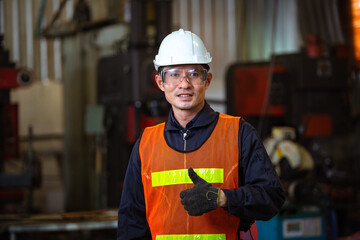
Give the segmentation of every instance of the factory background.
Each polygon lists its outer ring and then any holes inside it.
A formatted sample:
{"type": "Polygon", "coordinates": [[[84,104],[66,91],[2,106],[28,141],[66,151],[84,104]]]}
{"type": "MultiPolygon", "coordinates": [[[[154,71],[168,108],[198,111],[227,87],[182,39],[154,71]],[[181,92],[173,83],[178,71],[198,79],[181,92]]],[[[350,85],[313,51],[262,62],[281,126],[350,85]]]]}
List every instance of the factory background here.
{"type": "Polygon", "coordinates": [[[360,230],[359,174],[360,170],[360,77],[359,72],[360,50],[360,1],[355,0],[30,0],[0,0],[0,239],[114,239],[116,230],[116,209],[121,198],[122,184],[132,146],[144,127],[167,120],[169,107],[162,93],[155,85],[153,60],[161,41],[167,34],[180,28],[194,32],[202,38],[213,58],[210,67],[214,77],[206,96],[208,103],[217,111],[245,117],[258,131],[287,192],[287,204],[279,215],[267,223],[259,223],[260,230],[275,239],[358,239],[360,230]]]}

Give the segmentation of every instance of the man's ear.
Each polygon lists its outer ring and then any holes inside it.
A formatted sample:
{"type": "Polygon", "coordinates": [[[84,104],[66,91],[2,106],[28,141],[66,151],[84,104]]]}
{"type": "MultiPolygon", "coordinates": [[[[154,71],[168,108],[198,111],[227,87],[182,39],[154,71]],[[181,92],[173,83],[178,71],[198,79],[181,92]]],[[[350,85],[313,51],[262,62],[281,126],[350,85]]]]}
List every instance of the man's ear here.
{"type": "Polygon", "coordinates": [[[208,72],[207,74],[206,89],[209,87],[212,79],[212,75],[213,76],[211,72],[208,72]]]}
{"type": "Polygon", "coordinates": [[[164,91],[164,88],[162,80],[160,74],[156,74],[155,77],[155,81],[160,89],[163,91],[164,91]]]}

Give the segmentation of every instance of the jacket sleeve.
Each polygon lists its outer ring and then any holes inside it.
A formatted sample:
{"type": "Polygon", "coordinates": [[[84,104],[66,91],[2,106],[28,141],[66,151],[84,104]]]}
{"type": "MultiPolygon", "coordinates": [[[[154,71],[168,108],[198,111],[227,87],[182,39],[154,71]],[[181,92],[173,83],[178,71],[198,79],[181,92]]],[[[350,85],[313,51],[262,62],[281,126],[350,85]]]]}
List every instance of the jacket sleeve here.
{"type": "Polygon", "coordinates": [[[243,170],[243,177],[244,183],[237,189],[223,189],[228,201],[227,209],[229,213],[241,217],[246,217],[255,220],[268,220],[277,214],[282,206],[285,199],[284,192],[277,174],[274,169],[267,153],[255,129],[248,122],[243,122],[241,130],[241,147],[238,148],[242,150],[240,159],[243,170]]]}
{"type": "Polygon", "coordinates": [[[123,189],[121,198],[120,205],[118,212],[118,219],[117,240],[144,239],[151,239],[151,235],[149,227],[147,222],[143,186],[141,176],[141,164],[139,154],[139,141],[138,139],[132,150],[128,166],[125,177],[123,189]]]}

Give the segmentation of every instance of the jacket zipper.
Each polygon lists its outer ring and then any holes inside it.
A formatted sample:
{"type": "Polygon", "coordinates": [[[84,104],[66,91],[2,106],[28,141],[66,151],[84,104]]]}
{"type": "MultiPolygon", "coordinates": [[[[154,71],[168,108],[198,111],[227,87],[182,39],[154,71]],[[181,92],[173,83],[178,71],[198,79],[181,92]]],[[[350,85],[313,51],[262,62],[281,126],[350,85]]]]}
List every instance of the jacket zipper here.
{"type": "MultiPolygon", "coordinates": [[[[184,149],[182,150],[186,151],[186,140],[187,142],[186,138],[188,134],[189,130],[186,130],[185,134],[182,130],[180,130],[183,136],[184,144],[184,149]]],[[[186,214],[187,215],[186,226],[187,229],[186,232],[189,232],[189,227],[190,221],[189,216],[190,215],[186,214]]],[[[184,155],[184,169],[187,169],[187,160],[186,155],[187,157],[186,153],[182,154],[184,155]]]]}
{"type": "Polygon", "coordinates": [[[184,145],[184,149],[183,149],[185,152],[186,148],[186,138],[188,134],[188,131],[190,130],[186,130],[185,134],[181,129],[181,133],[183,134],[184,145]]]}

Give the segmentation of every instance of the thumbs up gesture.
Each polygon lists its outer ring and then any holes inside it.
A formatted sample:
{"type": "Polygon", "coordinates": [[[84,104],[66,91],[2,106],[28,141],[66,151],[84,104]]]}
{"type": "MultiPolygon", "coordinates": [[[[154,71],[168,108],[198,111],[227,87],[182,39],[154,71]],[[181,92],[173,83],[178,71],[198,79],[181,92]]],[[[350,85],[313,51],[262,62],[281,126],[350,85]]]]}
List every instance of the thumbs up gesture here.
{"type": "Polygon", "coordinates": [[[218,207],[219,201],[220,188],[216,188],[206,181],[197,175],[195,171],[191,168],[188,169],[188,174],[194,185],[193,187],[180,192],[181,203],[186,211],[188,211],[188,214],[192,216],[200,216],[205,213],[214,210],[218,207]]]}

